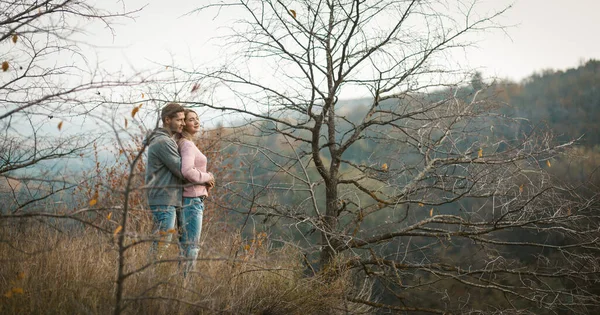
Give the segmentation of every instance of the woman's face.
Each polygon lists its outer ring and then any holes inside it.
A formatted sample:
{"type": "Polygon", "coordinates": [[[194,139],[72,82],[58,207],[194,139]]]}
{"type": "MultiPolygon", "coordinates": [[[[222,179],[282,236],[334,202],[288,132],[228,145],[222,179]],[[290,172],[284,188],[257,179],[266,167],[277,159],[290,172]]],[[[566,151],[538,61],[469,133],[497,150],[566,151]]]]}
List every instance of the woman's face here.
{"type": "Polygon", "coordinates": [[[198,132],[200,128],[200,123],[197,114],[193,112],[189,112],[185,117],[185,125],[184,130],[191,134],[194,134],[198,132]]]}

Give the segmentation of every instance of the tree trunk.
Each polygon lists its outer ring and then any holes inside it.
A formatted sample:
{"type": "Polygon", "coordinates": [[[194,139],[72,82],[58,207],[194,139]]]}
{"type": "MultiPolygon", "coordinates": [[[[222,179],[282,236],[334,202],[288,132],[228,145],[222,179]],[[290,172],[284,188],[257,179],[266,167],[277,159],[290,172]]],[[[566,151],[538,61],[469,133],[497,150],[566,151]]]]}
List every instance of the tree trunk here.
{"type": "MultiPolygon", "coordinates": [[[[337,209],[338,189],[337,175],[332,174],[331,180],[327,183],[326,192],[326,211],[325,215],[322,219],[323,223],[323,229],[321,233],[321,243],[322,249],[320,255],[320,265],[322,271],[327,268],[333,260],[337,252],[337,248],[338,240],[336,236],[336,232],[338,227],[337,209]]],[[[332,171],[335,167],[332,162],[332,171]]],[[[338,173],[334,171],[330,173],[338,173]]]]}

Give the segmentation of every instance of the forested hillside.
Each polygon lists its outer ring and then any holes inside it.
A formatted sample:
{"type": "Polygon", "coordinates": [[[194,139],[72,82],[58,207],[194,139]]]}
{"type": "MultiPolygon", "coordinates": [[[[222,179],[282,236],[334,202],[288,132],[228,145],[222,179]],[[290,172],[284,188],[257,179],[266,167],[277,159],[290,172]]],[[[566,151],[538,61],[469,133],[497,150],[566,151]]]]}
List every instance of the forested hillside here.
{"type": "Polygon", "coordinates": [[[490,88],[500,96],[512,110],[507,110],[509,114],[530,119],[535,124],[545,124],[557,134],[557,139],[564,141],[581,138],[578,143],[587,147],[593,147],[600,144],[600,125],[597,121],[600,117],[600,60],[590,60],[578,67],[565,70],[547,70],[532,75],[520,83],[510,82],[501,82],[492,84],[490,88]]]}

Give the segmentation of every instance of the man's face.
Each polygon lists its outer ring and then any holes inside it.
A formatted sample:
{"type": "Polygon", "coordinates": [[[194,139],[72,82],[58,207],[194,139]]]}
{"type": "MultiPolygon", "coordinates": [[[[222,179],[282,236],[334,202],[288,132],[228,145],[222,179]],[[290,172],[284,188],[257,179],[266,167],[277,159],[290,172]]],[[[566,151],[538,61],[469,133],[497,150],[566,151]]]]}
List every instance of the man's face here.
{"type": "Polygon", "coordinates": [[[184,112],[178,112],[175,117],[171,118],[167,117],[165,120],[167,128],[172,132],[170,133],[181,133],[185,124],[185,116],[184,112]]]}

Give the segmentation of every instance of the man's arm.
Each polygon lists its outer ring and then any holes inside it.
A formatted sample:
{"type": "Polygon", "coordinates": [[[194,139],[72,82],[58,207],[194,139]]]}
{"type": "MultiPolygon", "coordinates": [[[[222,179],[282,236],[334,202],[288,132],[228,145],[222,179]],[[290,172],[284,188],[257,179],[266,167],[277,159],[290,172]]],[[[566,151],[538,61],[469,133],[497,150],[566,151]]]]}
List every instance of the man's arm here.
{"type": "Polygon", "coordinates": [[[161,139],[156,151],[157,156],[170,171],[174,175],[180,179],[185,180],[184,176],[182,175],[181,168],[181,158],[178,152],[176,144],[174,140],[166,139],[161,139]]]}

